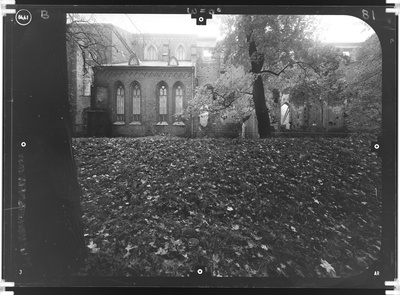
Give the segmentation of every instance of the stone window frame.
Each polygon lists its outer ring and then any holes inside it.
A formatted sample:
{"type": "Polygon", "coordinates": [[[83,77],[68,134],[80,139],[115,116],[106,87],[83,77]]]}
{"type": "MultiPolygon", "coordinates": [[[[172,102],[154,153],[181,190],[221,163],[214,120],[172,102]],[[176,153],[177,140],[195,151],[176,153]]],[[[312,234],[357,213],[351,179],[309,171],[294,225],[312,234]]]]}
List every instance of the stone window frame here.
{"type": "Polygon", "coordinates": [[[169,106],[169,98],[170,100],[169,92],[169,88],[168,84],[164,81],[161,81],[157,84],[156,89],[156,115],[157,121],[156,125],[170,125],[168,124],[169,106]],[[160,91],[163,87],[165,88],[166,98],[166,114],[161,115],[160,112],[160,91]]]}
{"type": "Polygon", "coordinates": [[[128,65],[140,65],[140,61],[135,53],[133,53],[130,57],[129,62],[128,60],[128,65]]]}
{"type": "Polygon", "coordinates": [[[174,83],[173,88],[172,99],[173,97],[173,109],[174,121],[173,125],[185,125],[182,121],[181,115],[183,114],[185,102],[185,90],[186,92],[185,85],[180,81],[178,81],[174,83]],[[176,104],[177,90],[180,86],[182,93],[182,112],[181,114],[177,114],[176,111],[176,104]]]}
{"type": "Polygon", "coordinates": [[[184,44],[179,44],[176,49],[175,52],[176,54],[175,55],[178,61],[186,60],[186,50],[184,46],[182,45],[184,44]],[[182,49],[181,53],[180,50],[180,49],[182,49]]]}
{"type": "Polygon", "coordinates": [[[158,60],[158,51],[155,45],[153,44],[148,44],[150,45],[146,46],[145,51],[145,60],[158,60]],[[151,48],[154,48],[154,58],[151,58],[153,57],[148,55],[150,55],[149,50],[153,49],[151,48]]]}
{"type": "Polygon", "coordinates": [[[125,125],[126,111],[125,103],[126,99],[126,88],[122,82],[121,81],[117,81],[114,85],[114,93],[113,97],[114,107],[114,124],[117,125],[125,125]],[[118,93],[120,88],[122,88],[123,92],[123,97],[122,101],[123,103],[119,106],[123,108],[122,109],[123,113],[118,113],[118,108],[119,110],[118,103],[118,93]]]}
{"type": "Polygon", "coordinates": [[[83,74],[82,79],[82,95],[90,97],[91,95],[91,88],[93,84],[94,78],[94,73],[92,67],[88,67],[88,71],[87,72],[83,74]]]}
{"type": "Polygon", "coordinates": [[[179,66],[179,62],[177,58],[173,56],[169,59],[168,64],[168,66],[179,66]]]}
{"type": "Polygon", "coordinates": [[[281,126],[284,125],[286,126],[288,124],[284,124],[286,120],[286,118],[290,127],[291,117],[291,113],[290,104],[288,102],[284,102],[280,107],[280,124],[281,126]],[[286,105],[287,108],[285,112],[284,117],[282,117],[282,108],[286,105]]]}
{"type": "Polygon", "coordinates": [[[131,89],[130,98],[130,111],[131,109],[130,116],[130,125],[141,125],[142,119],[142,89],[140,83],[137,81],[132,81],[130,89],[131,89]],[[136,86],[139,92],[139,109],[140,113],[138,114],[133,114],[133,99],[135,91],[135,88],[136,86]]]}

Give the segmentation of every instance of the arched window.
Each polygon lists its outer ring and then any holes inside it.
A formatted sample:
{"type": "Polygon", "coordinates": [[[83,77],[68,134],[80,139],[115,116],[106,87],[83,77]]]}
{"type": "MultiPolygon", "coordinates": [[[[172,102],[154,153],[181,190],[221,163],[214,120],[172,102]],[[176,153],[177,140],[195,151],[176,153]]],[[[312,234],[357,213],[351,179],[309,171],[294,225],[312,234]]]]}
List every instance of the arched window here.
{"type": "Polygon", "coordinates": [[[178,85],[175,90],[175,114],[177,115],[181,115],[183,112],[183,88],[180,86],[182,85],[178,85]]]}
{"type": "Polygon", "coordinates": [[[140,122],[141,120],[141,91],[139,85],[135,83],[133,86],[132,91],[132,122],[140,122]]]}
{"type": "Polygon", "coordinates": [[[167,122],[167,103],[168,99],[167,94],[167,89],[165,85],[162,85],[159,89],[159,121],[162,122],[167,122]]]}
{"type": "Polygon", "coordinates": [[[157,53],[156,48],[152,45],[148,47],[146,51],[146,59],[149,60],[157,60],[157,53]]]}
{"type": "Polygon", "coordinates": [[[281,107],[281,126],[285,126],[286,129],[290,129],[290,109],[289,105],[285,103],[281,107]]]}
{"type": "Polygon", "coordinates": [[[185,50],[181,44],[177,49],[176,54],[178,60],[183,60],[187,59],[185,57],[185,50]]]}
{"type": "Polygon", "coordinates": [[[116,121],[120,122],[124,122],[125,120],[125,110],[124,106],[125,98],[125,91],[123,86],[121,85],[120,84],[117,88],[116,93],[116,121]]]}

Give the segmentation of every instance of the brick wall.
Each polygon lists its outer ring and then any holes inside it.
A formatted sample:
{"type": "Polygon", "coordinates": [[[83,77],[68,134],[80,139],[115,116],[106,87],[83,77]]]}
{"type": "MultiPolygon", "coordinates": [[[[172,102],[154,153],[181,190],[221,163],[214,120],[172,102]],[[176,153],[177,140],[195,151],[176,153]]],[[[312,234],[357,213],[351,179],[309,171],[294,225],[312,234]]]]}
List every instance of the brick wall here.
{"type": "Polygon", "coordinates": [[[117,82],[121,82],[125,89],[125,122],[121,125],[112,124],[112,136],[139,136],[150,135],[160,133],[171,133],[177,135],[182,135],[188,132],[186,124],[182,126],[172,125],[179,121],[174,115],[174,103],[173,94],[174,86],[177,82],[181,82],[184,87],[183,109],[187,106],[187,101],[191,98],[193,91],[192,87],[193,71],[192,67],[162,67],[149,69],[145,67],[103,67],[103,69],[95,75],[95,86],[106,87],[108,95],[107,108],[111,110],[109,118],[110,122],[115,122],[116,105],[115,104],[115,86],[117,82]],[[166,83],[168,100],[167,103],[167,126],[162,126],[156,125],[159,120],[157,112],[157,88],[160,82],[166,83]],[[141,95],[141,125],[133,125],[132,122],[131,112],[132,108],[131,103],[132,91],[131,86],[134,81],[140,85],[141,95]]]}
{"type": "MultiPolygon", "coordinates": [[[[141,85],[142,99],[142,126],[130,125],[130,118],[126,118],[125,125],[121,126],[112,125],[112,134],[124,136],[140,136],[162,132],[166,132],[180,135],[184,134],[188,135],[191,128],[171,125],[176,121],[172,114],[173,106],[173,85],[178,81],[182,82],[185,87],[183,108],[185,108],[187,100],[193,96],[193,83],[196,76],[200,85],[214,82],[219,77],[220,69],[220,60],[202,60],[201,56],[206,47],[208,43],[197,47],[197,36],[193,34],[181,35],[168,34],[158,35],[134,35],[122,29],[106,24],[102,24],[94,31],[101,32],[100,37],[102,42],[108,42],[109,47],[103,48],[106,64],[128,62],[132,52],[136,53],[139,60],[144,60],[144,51],[149,44],[154,45],[158,53],[157,60],[163,60],[167,45],[170,56],[176,56],[177,47],[183,46],[185,50],[185,60],[191,60],[195,67],[194,74],[192,68],[184,70],[182,68],[177,71],[170,67],[166,67],[149,71],[139,70],[140,74],[128,74],[122,71],[97,75],[95,85],[106,87],[108,96],[114,97],[114,86],[116,81],[121,81],[124,85],[126,98],[131,97],[131,91],[130,86],[133,81],[137,81],[141,85]],[[162,81],[168,84],[168,126],[158,126],[154,125],[157,120],[156,115],[157,104],[156,85],[162,81]]],[[[83,111],[87,108],[96,106],[90,105],[91,94],[86,90],[90,89],[91,80],[83,75],[83,60],[78,51],[68,53],[69,60],[70,98],[74,101],[75,127],[77,136],[83,135],[83,111]]],[[[105,107],[110,110],[110,121],[112,123],[116,107],[108,97],[105,107]]],[[[127,115],[132,110],[128,99],[125,105],[127,115]]],[[[90,31],[93,27],[86,27],[90,31]]],[[[219,129],[225,129],[225,125],[219,129]]]]}
{"type": "Polygon", "coordinates": [[[185,50],[185,60],[191,60],[191,47],[196,45],[196,35],[170,35],[166,34],[162,35],[149,35],[145,34],[143,35],[134,35],[131,43],[132,45],[132,49],[140,60],[145,60],[145,55],[144,53],[147,47],[151,45],[155,46],[157,53],[157,60],[163,60],[164,45],[168,45],[170,56],[176,56],[176,52],[177,48],[181,45],[185,50]]]}
{"type": "Polygon", "coordinates": [[[220,66],[219,61],[205,61],[197,60],[196,71],[199,85],[202,86],[208,84],[208,83],[213,84],[219,77],[220,66]]]}

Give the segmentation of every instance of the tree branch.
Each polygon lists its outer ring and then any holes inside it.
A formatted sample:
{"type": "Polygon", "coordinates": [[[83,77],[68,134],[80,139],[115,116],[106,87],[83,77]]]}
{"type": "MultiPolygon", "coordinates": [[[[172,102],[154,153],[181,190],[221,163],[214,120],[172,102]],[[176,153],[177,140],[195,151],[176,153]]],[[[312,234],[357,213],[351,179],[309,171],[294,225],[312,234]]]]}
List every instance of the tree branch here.
{"type": "Polygon", "coordinates": [[[254,94],[249,92],[243,91],[237,91],[244,94],[247,94],[252,95],[254,94]]]}
{"type": "Polygon", "coordinates": [[[268,73],[272,74],[276,76],[278,76],[286,70],[286,68],[292,65],[292,63],[289,63],[289,64],[285,66],[282,70],[277,73],[273,71],[269,70],[265,70],[259,72],[261,73],[268,73]]]}
{"type": "Polygon", "coordinates": [[[271,70],[265,70],[258,72],[261,73],[267,73],[272,74],[276,76],[280,76],[280,74],[284,73],[285,70],[290,66],[292,66],[296,64],[300,67],[306,72],[307,70],[300,64],[304,64],[308,66],[312,69],[313,69],[315,73],[319,75],[319,77],[322,77],[318,71],[313,67],[309,64],[304,62],[298,61],[287,64],[287,65],[281,70],[277,73],[271,70]]]}

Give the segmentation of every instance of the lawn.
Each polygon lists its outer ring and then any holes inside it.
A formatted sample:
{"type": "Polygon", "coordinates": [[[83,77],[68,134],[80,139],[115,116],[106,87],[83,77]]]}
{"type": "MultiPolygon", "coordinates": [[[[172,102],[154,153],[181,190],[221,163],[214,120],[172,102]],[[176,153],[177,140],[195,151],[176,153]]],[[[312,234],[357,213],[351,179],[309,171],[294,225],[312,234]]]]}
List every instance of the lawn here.
{"type": "Polygon", "coordinates": [[[72,140],[82,192],[82,204],[86,243],[89,251],[89,256],[81,275],[108,276],[186,276],[198,265],[210,266],[213,276],[268,277],[348,277],[362,272],[378,257],[381,243],[381,160],[370,150],[370,139],[360,137],[338,138],[276,138],[260,140],[202,139],[187,139],[164,136],[142,138],[79,138],[72,140]]]}

